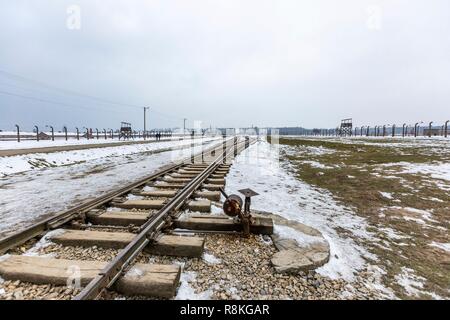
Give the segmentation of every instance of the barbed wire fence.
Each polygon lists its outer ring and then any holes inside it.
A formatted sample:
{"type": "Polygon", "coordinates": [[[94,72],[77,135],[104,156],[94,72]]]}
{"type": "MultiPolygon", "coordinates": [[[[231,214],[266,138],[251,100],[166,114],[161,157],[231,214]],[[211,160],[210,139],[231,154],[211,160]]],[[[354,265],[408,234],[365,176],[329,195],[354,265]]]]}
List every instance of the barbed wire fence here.
{"type": "Polygon", "coordinates": [[[338,136],[371,137],[443,137],[447,138],[450,137],[449,127],[450,119],[437,125],[433,122],[428,122],[425,126],[423,121],[410,124],[406,123],[399,125],[395,124],[375,125],[367,125],[351,127],[351,129],[344,132],[341,128],[320,128],[308,129],[299,127],[293,128],[278,128],[280,135],[290,135],[313,136],[338,136]]]}
{"type": "MultiPolygon", "coordinates": [[[[53,141],[58,140],[91,140],[109,140],[113,139],[117,140],[121,139],[121,129],[101,128],[103,129],[82,127],[74,127],[69,131],[68,126],[63,126],[61,130],[55,130],[53,126],[46,125],[43,129],[36,125],[31,131],[22,131],[20,125],[14,125],[15,130],[5,131],[0,130],[0,141],[15,141],[20,142],[24,140],[29,141],[33,141],[49,140],[53,141]]],[[[131,134],[128,138],[135,139],[169,138],[175,135],[172,129],[162,128],[163,129],[141,130],[132,130],[131,134]]]]}

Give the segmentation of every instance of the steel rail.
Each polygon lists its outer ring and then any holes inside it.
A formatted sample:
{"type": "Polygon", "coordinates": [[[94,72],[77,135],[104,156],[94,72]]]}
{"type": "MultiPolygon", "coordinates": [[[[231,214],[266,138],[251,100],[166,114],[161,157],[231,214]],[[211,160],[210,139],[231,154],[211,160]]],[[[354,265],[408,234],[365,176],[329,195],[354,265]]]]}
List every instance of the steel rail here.
{"type": "MultiPolygon", "coordinates": [[[[75,219],[84,213],[97,207],[106,204],[115,198],[127,193],[136,188],[147,183],[149,181],[154,180],[181,167],[185,163],[191,160],[191,157],[187,157],[170,165],[163,166],[162,169],[150,175],[140,179],[125,186],[104,195],[88,201],[64,211],[56,214],[55,216],[47,218],[20,231],[19,231],[0,240],[0,254],[4,253],[8,250],[17,246],[47,231],[57,228],[71,220],[75,219]]],[[[203,151],[196,154],[195,158],[201,157],[203,153],[212,151],[217,149],[223,142],[219,142],[203,151]]]]}
{"type": "Polygon", "coordinates": [[[105,267],[78,295],[73,298],[75,300],[85,300],[96,299],[102,292],[106,288],[111,288],[114,283],[123,273],[128,266],[134,259],[149,243],[153,241],[158,233],[166,224],[170,222],[170,214],[179,209],[212,173],[220,166],[222,159],[227,153],[225,147],[208,166],[198,175],[193,179],[183,188],[161,209],[154,215],[141,227],[140,232],[112,261],[108,263],[105,267]]]}

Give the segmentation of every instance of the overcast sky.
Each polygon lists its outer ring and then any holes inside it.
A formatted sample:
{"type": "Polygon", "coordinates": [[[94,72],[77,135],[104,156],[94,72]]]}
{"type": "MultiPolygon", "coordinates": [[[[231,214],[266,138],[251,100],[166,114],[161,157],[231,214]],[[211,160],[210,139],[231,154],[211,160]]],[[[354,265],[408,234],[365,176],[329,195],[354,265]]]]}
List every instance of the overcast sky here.
{"type": "Polygon", "coordinates": [[[52,125],[58,130],[63,126],[118,127],[122,119],[142,129],[143,106],[150,106],[149,127],[182,126],[184,118],[188,118],[188,127],[192,126],[194,120],[202,121],[203,126],[233,127],[250,126],[280,126],[335,127],[342,118],[352,117],[357,124],[387,124],[419,121],[441,123],[450,117],[450,0],[339,0],[269,0],[196,0],[50,1],[0,0],[0,129],[9,130],[17,123],[24,127],[52,125]],[[116,105],[59,90],[54,87],[126,105],[116,105]],[[81,18],[78,22],[77,7],[81,18]]]}

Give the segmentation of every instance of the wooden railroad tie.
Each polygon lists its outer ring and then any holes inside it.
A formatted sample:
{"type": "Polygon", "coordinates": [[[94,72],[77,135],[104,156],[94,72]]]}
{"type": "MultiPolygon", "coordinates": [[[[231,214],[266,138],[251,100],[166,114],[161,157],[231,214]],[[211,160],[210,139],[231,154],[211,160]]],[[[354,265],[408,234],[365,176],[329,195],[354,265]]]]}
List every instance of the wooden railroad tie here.
{"type": "MultiPolygon", "coordinates": [[[[67,246],[77,246],[88,247],[97,246],[103,248],[108,248],[121,249],[126,247],[133,239],[136,235],[132,233],[124,232],[111,232],[95,231],[73,230],[65,230],[61,234],[53,236],[51,239],[53,242],[67,246]]],[[[198,258],[202,256],[205,242],[204,237],[194,236],[162,235],[153,243],[148,246],[143,250],[151,254],[185,257],[191,257],[198,258]]]]}
{"type": "MultiPolygon", "coordinates": [[[[18,280],[38,284],[49,284],[63,286],[68,285],[68,281],[71,281],[70,276],[71,272],[76,272],[77,276],[81,286],[85,286],[96,277],[107,264],[107,262],[58,259],[44,257],[11,255],[0,261],[0,276],[5,279],[10,280],[18,280]]],[[[146,296],[170,298],[175,295],[179,282],[181,270],[181,266],[175,265],[145,264],[137,263],[126,274],[118,279],[113,288],[121,294],[130,295],[142,295],[146,296]]]]}

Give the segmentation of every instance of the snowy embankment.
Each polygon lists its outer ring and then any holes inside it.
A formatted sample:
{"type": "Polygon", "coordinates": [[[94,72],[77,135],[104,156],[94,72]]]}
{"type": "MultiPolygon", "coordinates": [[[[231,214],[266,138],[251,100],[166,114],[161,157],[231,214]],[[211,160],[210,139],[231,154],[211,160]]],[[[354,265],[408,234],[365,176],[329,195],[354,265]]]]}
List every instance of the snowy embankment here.
{"type": "MultiPolygon", "coordinates": [[[[353,213],[351,209],[345,207],[335,202],[330,194],[325,190],[318,189],[295,178],[293,168],[289,167],[289,163],[279,160],[279,152],[278,148],[264,141],[260,141],[249,148],[236,158],[227,179],[226,189],[228,193],[236,193],[238,189],[249,187],[259,193],[251,202],[254,209],[271,212],[282,216],[288,219],[294,220],[318,229],[330,244],[330,261],[322,267],[316,270],[321,274],[333,279],[342,278],[348,281],[354,280],[356,273],[368,266],[364,258],[377,259],[370,253],[364,248],[349,237],[344,235],[339,230],[351,233],[355,238],[366,239],[371,239],[372,235],[366,229],[368,225],[365,220],[353,213]]],[[[278,232],[284,231],[279,228],[278,232]]]]}
{"type": "MultiPolygon", "coordinates": [[[[30,170],[37,168],[52,167],[67,165],[81,162],[90,161],[106,157],[123,156],[146,152],[152,152],[165,149],[190,145],[193,142],[189,139],[186,140],[179,140],[160,142],[156,142],[145,144],[134,144],[101,148],[80,150],[56,152],[52,153],[34,153],[20,156],[0,157],[0,176],[13,174],[30,170]]],[[[195,140],[195,144],[221,139],[221,138],[209,138],[195,140]]]]}
{"type": "MultiPolygon", "coordinates": [[[[88,140],[82,135],[86,132],[80,132],[80,138],[76,140],[76,133],[68,133],[68,139],[66,142],[64,133],[55,132],[55,141],[49,140],[40,140],[39,142],[35,140],[35,133],[29,132],[21,132],[21,134],[33,137],[33,141],[23,137],[19,143],[15,138],[16,132],[0,132],[0,150],[27,149],[49,147],[69,146],[93,144],[106,144],[115,143],[148,141],[151,142],[155,141],[154,137],[144,140],[141,136],[130,140],[118,140],[118,133],[114,133],[114,139],[112,139],[108,131],[106,140],[103,133],[99,131],[99,138],[98,140],[94,131],[93,137],[88,140]],[[14,137],[4,141],[5,136],[14,137]]],[[[181,135],[175,135],[171,137],[163,137],[160,139],[175,141],[185,138],[190,141],[190,135],[183,136],[181,135]]],[[[51,138],[51,133],[47,132],[45,133],[51,138]]]]}
{"type": "MultiPolygon", "coordinates": [[[[27,227],[36,221],[78,204],[88,198],[101,195],[113,189],[136,180],[150,174],[162,166],[174,161],[189,157],[192,149],[188,148],[148,155],[145,150],[135,153],[130,153],[130,149],[136,146],[127,146],[128,152],[121,147],[117,150],[111,150],[111,154],[100,157],[96,156],[98,149],[80,152],[86,156],[85,161],[68,166],[62,166],[38,169],[0,178],[0,238],[6,235],[27,227]]],[[[176,142],[168,143],[163,142],[148,145],[154,152],[157,148],[174,147],[176,142]]],[[[194,152],[201,151],[202,146],[198,145],[194,148],[194,152]]],[[[218,142],[210,141],[203,147],[207,147],[218,142]]]]}

